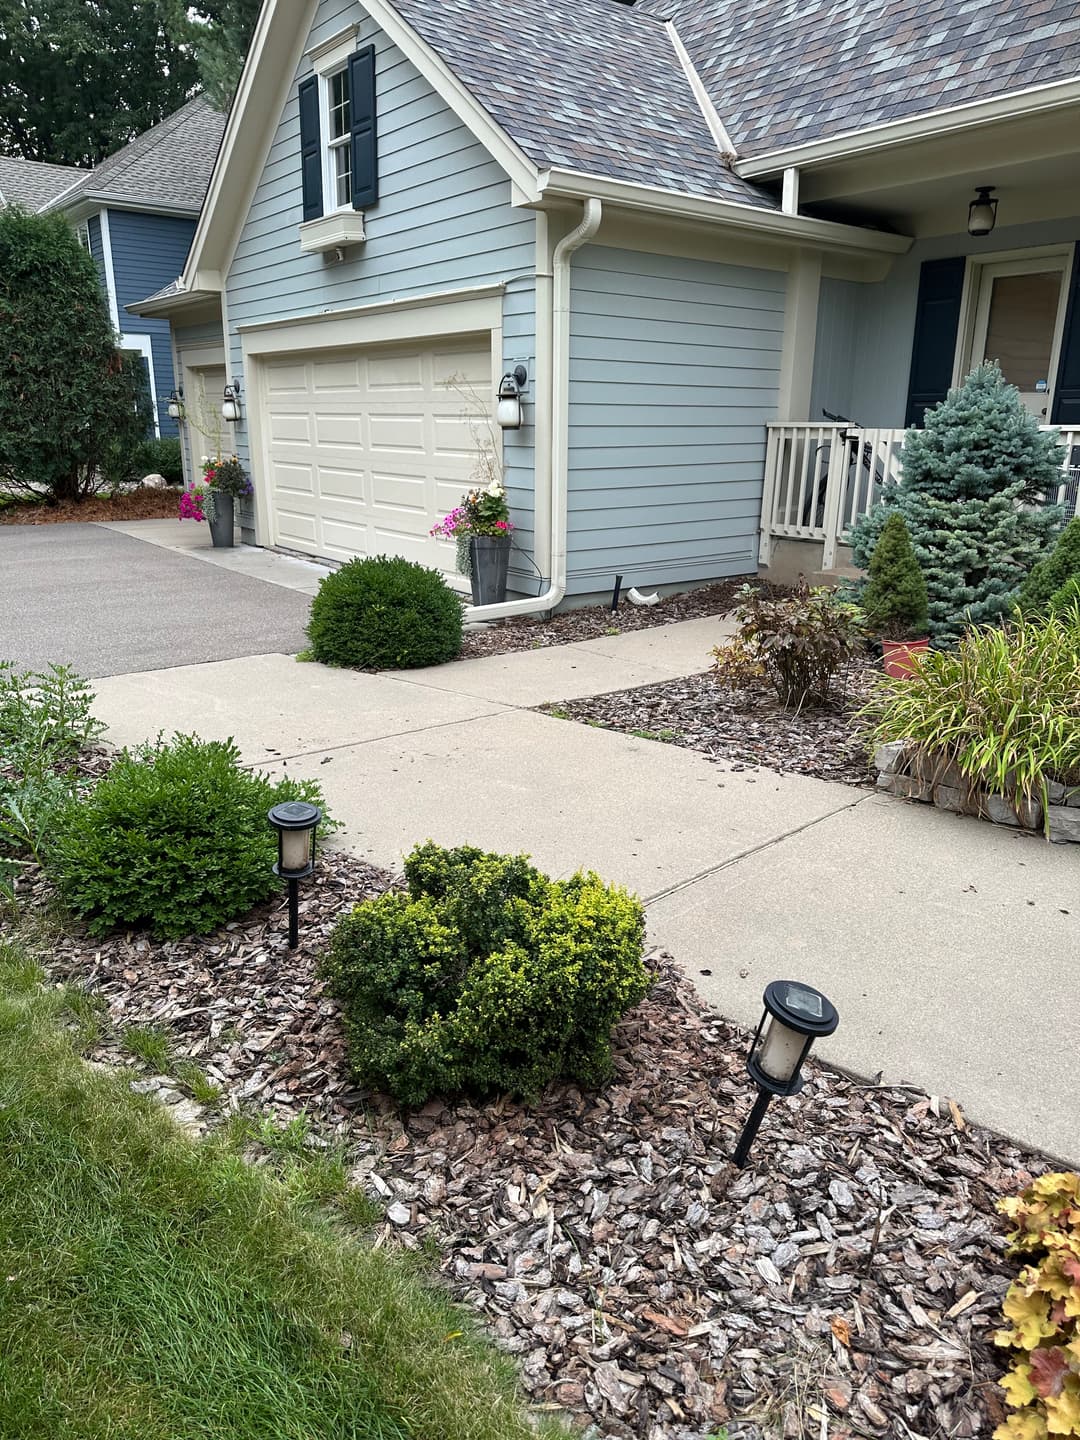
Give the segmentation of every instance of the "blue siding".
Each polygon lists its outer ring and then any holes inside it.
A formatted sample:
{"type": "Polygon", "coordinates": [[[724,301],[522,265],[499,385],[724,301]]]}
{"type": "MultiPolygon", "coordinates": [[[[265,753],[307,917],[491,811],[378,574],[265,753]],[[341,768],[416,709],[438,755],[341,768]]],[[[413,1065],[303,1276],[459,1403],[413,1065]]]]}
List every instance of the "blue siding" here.
{"type": "Polygon", "coordinates": [[[98,271],[103,290],[105,289],[105,264],[100,219],[98,215],[93,215],[88,219],[87,224],[90,246],[90,252],[98,271]]]}
{"type": "Polygon", "coordinates": [[[177,422],[170,419],[161,401],[173,390],[175,381],[172,361],[169,322],[130,314],[123,308],[128,304],[144,299],[174,280],[182,272],[195,230],[195,219],[113,210],[108,212],[113,267],[121,334],[150,335],[156,387],[155,401],[162,435],[175,436],[178,432],[177,422]]]}
{"type": "MultiPolygon", "coordinates": [[[[510,184],[505,174],[354,0],[321,0],[308,44],[313,46],[358,23],[357,46],[373,44],[376,49],[380,199],[365,215],[366,241],[348,252],[344,264],[327,264],[321,256],[300,254],[298,230],[302,217],[297,86],[312,70],[304,60],[293,82],[228,275],[230,374],[243,374],[239,326],[354,307],[366,303],[507,280],[504,326],[506,360],[533,356],[535,218],[510,206],[510,184]]],[[[507,435],[504,452],[519,544],[532,543],[532,428],[527,423],[517,435],[507,435]]],[[[235,427],[240,456],[250,465],[246,428],[235,427]]]]}
{"type": "Polygon", "coordinates": [[[699,581],[755,571],[767,421],[775,417],[783,331],[786,277],[783,273],[588,245],[575,256],[572,275],[568,594],[577,595],[609,590],[616,572],[630,583],[657,584],[699,581]]]}

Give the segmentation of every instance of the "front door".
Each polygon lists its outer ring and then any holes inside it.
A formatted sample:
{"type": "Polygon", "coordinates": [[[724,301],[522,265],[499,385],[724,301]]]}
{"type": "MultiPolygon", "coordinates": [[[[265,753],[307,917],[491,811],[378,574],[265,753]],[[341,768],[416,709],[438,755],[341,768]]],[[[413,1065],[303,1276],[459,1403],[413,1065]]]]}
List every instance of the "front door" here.
{"type": "Polygon", "coordinates": [[[977,298],[971,362],[976,365],[985,359],[997,360],[1006,380],[1017,386],[1026,409],[1044,424],[1049,420],[1065,304],[1065,255],[982,264],[977,298]]]}

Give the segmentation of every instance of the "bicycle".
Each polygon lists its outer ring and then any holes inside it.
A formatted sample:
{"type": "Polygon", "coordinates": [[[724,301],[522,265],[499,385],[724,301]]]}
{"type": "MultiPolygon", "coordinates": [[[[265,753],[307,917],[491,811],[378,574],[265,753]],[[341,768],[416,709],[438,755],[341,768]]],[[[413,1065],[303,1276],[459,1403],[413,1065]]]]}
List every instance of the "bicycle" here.
{"type": "MultiPolygon", "coordinates": [[[[885,466],[875,457],[874,448],[868,441],[860,442],[861,428],[857,422],[822,408],[822,414],[829,422],[849,427],[838,431],[837,440],[849,454],[843,466],[845,485],[841,508],[845,514],[844,498],[855,495],[854,516],[866,512],[871,495],[879,495],[886,479],[885,466]]],[[[803,506],[802,525],[819,527],[823,526],[826,509],[828,482],[832,464],[832,441],[815,447],[809,468],[811,479],[803,506]]]]}

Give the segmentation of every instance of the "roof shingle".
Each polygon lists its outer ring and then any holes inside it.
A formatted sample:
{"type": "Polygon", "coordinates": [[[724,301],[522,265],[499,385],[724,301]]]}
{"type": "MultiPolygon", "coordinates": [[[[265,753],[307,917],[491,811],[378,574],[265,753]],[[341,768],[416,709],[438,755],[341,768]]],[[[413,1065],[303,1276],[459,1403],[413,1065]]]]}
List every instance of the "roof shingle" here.
{"type": "Polygon", "coordinates": [[[0,157],[0,204],[18,204],[29,210],[38,210],[70,187],[86,173],[80,169],[10,157],[0,157]]]}

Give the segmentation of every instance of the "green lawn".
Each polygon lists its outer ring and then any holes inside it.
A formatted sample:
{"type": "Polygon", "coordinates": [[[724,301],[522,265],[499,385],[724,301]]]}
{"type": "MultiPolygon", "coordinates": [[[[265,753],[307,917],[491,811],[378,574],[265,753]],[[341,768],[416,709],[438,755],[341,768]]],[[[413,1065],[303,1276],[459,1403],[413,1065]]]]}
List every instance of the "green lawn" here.
{"type": "Polygon", "coordinates": [[[183,1137],[154,1103],[132,1094],[121,1077],[87,1068],[77,1054],[79,1031],[61,993],[42,990],[37,968],[0,940],[0,1436],[21,1440],[387,1440],[524,1440],[533,1433],[516,1393],[512,1370],[405,1258],[372,1249],[341,1222],[302,1204],[296,1188],[240,1158],[238,1134],[196,1144],[183,1137]]]}

